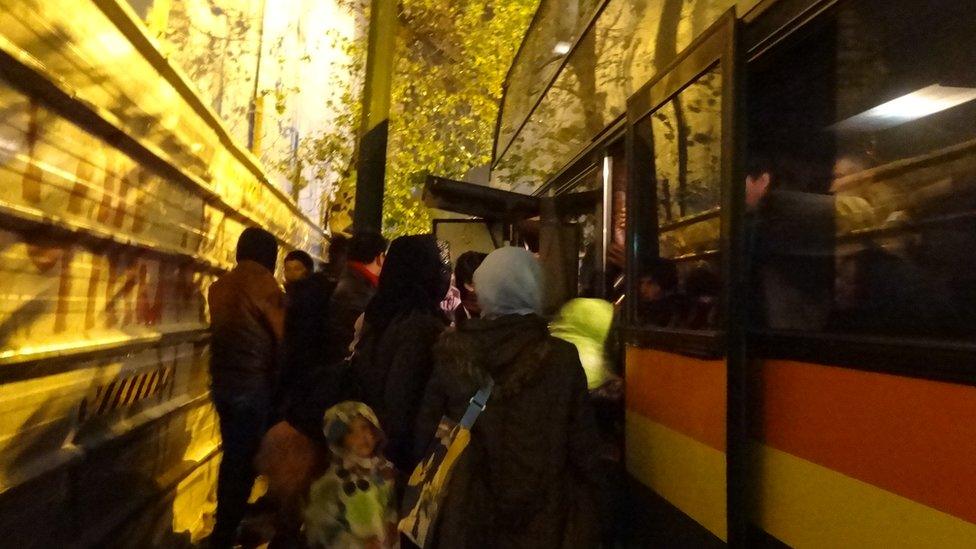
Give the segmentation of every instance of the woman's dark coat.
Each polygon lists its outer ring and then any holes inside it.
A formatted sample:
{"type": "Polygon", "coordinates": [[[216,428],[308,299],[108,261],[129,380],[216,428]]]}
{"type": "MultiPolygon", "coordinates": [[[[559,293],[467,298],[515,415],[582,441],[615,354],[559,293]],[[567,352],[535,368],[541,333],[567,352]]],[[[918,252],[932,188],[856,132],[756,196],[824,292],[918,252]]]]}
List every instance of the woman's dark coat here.
{"type": "Polygon", "coordinates": [[[426,384],[431,374],[433,362],[433,346],[447,325],[443,317],[426,311],[411,311],[397,316],[382,332],[368,325],[358,347],[354,363],[354,372],[363,401],[376,412],[388,441],[384,453],[401,473],[408,475],[416,464],[413,458],[414,434],[413,429],[426,384]]]}
{"type": "Polygon", "coordinates": [[[380,278],[377,293],[366,308],[363,335],[357,347],[352,369],[365,402],[376,411],[388,441],[385,454],[401,473],[408,475],[416,463],[413,459],[414,426],[418,409],[433,366],[433,346],[446,326],[446,319],[438,306],[448,289],[449,274],[433,234],[399,237],[391,244],[380,278]]]}
{"type": "Polygon", "coordinates": [[[417,422],[416,456],[422,456],[442,415],[457,420],[468,406],[468,401],[490,374],[496,385],[486,409],[479,417],[473,429],[470,444],[456,466],[436,530],[434,546],[442,548],[532,548],[597,547],[599,536],[595,499],[599,476],[598,455],[600,441],[588,401],[586,381],[575,346],[549,336],[545,320],[532,316],[505,316],[494,320],[473,319],[444,335],[438,345],[435,371],[427,388],[417,422]]]}

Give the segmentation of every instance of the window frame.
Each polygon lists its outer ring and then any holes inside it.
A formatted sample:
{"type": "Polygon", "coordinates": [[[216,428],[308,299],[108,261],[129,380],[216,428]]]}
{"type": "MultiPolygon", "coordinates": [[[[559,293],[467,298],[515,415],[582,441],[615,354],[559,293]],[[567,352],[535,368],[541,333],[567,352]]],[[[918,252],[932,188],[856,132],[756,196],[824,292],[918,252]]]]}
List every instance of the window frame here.
{"type": "Polygon", "coordinates": [[[633,346],[664,350],[704,358],[718,359],[727,355],[730,340],[744,323],[743,310],[738,304],[741,299],[744,248],[740,213],[744,190],[741,185],[734,185],[739,170],[737,148],[743,142],[737,118],[739,112],[737,18],[733,8],[722,16],[679,55],[672,64],[657,74],[628,99],[626,116],[627,198],[628,225],[627,230],[627,294],[636,297],[640,260],[658,256],[657,184],[652,172],[642,167],[638,159],[654,156],[640,132],[646,131],[642,122],[710,70],[717,68],[722,76],[721,116],[720,227],[719,243],[721,290],[718,306],[719,321],[715,330],[701,331],[638,325],[637,320],[636,299],[626,299],[626,341],[633,346]]]}
{"type": "MultiPolygon", "coordinates": [[[[747,327],[745,337],[747,357],[757,360],[795,360],[871,372],[976,386],[976,344],[962,340],[939,340],[923,337],[905,338],[874,334],[823,333],[804,330],[778,330],[771,328],[747,327]]],[[[768,56],[805,38],[808,32],[837,8],[842,0],[763,0],[742,17],[743,70],[765,61],[768,56]]],[[[748,268],[748,258],[744,258],[742,268],[748,268]]],[[[743,104],[740,112],[744,122],[745,109],[743,104]]]]}

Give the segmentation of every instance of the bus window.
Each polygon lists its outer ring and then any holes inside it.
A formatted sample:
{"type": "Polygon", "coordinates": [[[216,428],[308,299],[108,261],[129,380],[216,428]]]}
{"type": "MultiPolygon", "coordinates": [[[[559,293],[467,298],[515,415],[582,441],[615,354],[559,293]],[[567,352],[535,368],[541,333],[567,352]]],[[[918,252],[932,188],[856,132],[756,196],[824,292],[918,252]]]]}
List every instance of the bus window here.
{"type": "Polygon", "coordinates": [[[639,123],[653,157],[650,164],[653,176],[658,241],[656,254],[643,258],[635,273],[638,279],[633,286],[637,294],[636,319],[640,325],[699,330],[713,330],[717,327],[721,284],[719,258],[720,235],[722,100],[722,76],[716,67],[703,74],[639,123]]]}
{"type": "Polygon", "coordinates": [[[605,294],[612,303],[622,303],[626,292],[625,278],[626,258],[626,227],[627,223],[626,202],[627,173],[624,142],[621,141],[610,147],[606,160],[606,166],[611,171],[606,201],[607,214],[605,218],[606,228],[606,283],[605,294]]]}
{"type": "Polygon", "coordinates": [[[750,166],[746,180],[748,197],[750,184],[759,196],[749,215],[755,324],[770,329],[923,338],[969,338],[976,327],[976,276],[972,256],[976,240],[976,48],[968,47],[976,33],[976,3],[953,0],[847,0],[839,3],[812,25],[803,38],[757,60],[750,68],[748,106],[750,166]]]}

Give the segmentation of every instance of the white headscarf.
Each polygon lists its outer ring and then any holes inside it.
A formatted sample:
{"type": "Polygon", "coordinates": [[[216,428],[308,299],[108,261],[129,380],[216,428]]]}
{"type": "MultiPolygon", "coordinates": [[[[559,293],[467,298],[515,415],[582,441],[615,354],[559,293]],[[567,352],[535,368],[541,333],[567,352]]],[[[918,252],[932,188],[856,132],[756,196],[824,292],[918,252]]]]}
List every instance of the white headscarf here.
{"type": "Polygon", "coordinates": [[[473,280],[482,312],[482,316],[489,318],[511,315],[541,314],[542,306],[542,270],[536,258],[526,249],[514,247],[504,247],[491,252],[474,273],[473,280]]]}

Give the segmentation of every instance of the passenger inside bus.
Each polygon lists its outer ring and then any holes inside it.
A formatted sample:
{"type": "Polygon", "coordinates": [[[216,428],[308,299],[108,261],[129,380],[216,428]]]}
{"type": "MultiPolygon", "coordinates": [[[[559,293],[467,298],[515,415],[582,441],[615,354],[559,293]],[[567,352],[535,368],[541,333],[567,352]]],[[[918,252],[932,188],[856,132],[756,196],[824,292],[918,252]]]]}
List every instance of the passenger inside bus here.
{"type": "Polygon", "coordinates": [[[637,308],[638,319],[643,324],[665,327],[675,327],[683,315],[685,301],[679,292],[677,269],[673,261],[665,259],[657,259],[640,275],[638,283],[639,301],[637,308]]]}
{"type": "Polygon", "coordinates": [[[842,3],[802,40],[752,67],[749,89],[763,91],[748,96],[749,150],[764,152],[775,160],[771,189],[751,221],[753,285],[763,304],[753,315],[753,325],[773,329],[949,339],[972,336],[976,322],[976,274],[972,268],[971,251],[976,244],[976,96],[976,50],[958,47],[976,33],[976,23],[961,3],[943,0],[921,3],[868,0],[842,3]]]}

